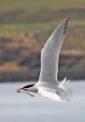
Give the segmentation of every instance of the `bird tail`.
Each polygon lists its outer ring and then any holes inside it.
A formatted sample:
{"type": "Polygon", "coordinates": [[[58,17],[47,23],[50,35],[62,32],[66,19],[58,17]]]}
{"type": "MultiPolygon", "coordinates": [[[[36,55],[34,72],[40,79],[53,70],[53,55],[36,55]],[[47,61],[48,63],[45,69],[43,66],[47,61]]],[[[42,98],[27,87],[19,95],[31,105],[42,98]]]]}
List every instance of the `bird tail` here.
{"type": "Polygon", "coordinates": [[[60,83],[59,86],[60,88],[64,88],[68,87],[69,83],[70,85],[70,81],[69,79],[68,81],[66,76],[60,83]]]}
{"type": "Polygon", "coordinates": [[[59,85],[59,88],[63,90],[63,95],[62,95],[65,101],[69,101],[73,96],[73,93],[71,88],[70,87],[70,80],[67,80],[66,76],[61,82],[59,85]]]}

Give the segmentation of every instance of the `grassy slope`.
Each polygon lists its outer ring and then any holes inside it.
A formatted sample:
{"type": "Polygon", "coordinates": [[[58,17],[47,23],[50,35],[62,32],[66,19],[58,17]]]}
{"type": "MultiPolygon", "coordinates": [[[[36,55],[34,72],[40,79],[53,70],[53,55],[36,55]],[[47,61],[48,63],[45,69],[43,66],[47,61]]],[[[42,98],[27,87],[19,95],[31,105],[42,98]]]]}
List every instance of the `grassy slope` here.
{"type": "MultiPolygon", "coordinates": [[[[84,0],[62,0],[64,1],[60,0],[33,0],[35,1],[31,0],[24,0],[24,3],[23,0],[0,0],[0,12],[3,12],[1,13],[8,11],[18,10],[22,10],[26,12],[30,15],[34,15],[33,14],[38,12],[41,13],[43,12],[44,13],[48,12],[49,13],[52,11],[56,11],[58,10],[72,8],[76,8],[84,6],[85,2],[84,0]]],[[[18,31],[25,30],[25,31],[29,30],[33,31],[38,30],[48,30],[55,26],[56,25],[58,20],[56,20],[60,17],[56,17],[52,19],[50,19],[47,21],[42,21],[38,20],[38,17],[36,22],[35,19],[36,21],[36,17],[35,15],[34,21],[30,22],[26,21],[28,22],[20,21],[22,22],[18,21],[15,21],[7,23],[0,23],[0,31],[18,31]]],[[[77,21],[77,18],[74,22],[72,19],[72,23],[73,27],[76,23],[76,25],[81,25],[79,24],[85,25],[85,23],[82,19],[83,22],[79,21],[79,18],[77,21]]],[[[67,16],[65,16],[66,18],[69,14],[68,12],[67,16]]],[[[81,16],[81,13],[80,14],[81,16]]]]}
{"type": "MultiPolygon", "coordinates": [[[[4,17],[3,21],[0,21],[0,37],[2,37],[7,34],[6,33],[6,32],[19,31],[36,31],[47,32],[50,30],[54,29],[57,24],[65,17],[71,17],[71,20],[69,25],[73,27],[72,31],[74,30],[74,33],[75,35],[72,34],[72,32],[71,33],[69,41],[66,41],[66,46],[64,47],[69,47],[70,50],[70,47],[77,47],[83,49],[83,46],[85,50],[84,42],[85,38],[85,37],[81,34],[85,32],[85,10],[83,6],[84,6],[85,2],[85,0],[49,0],[42,0],[44,1],[38,0],[24,0],[24,3],[23,0],[0,0],[0,20],[2,16],[3,17],[4,17]],[[24,14],[29,18],[23,20],[23,14],[24,14]],[[7,18],[11,18],[11,16],[14,16],[12,19],[7,19],[9,20],[5,21],[7,18]],[[81,45],[80,43],[80,38],[82,41],[81,45]],[[75,8],[74,9],[72,12],[71,8],[75,8]],[[76,44],[75,46],[74,44],[74,39],[76,44]],[[10,14],[10,15],[7,13],[5,12],[9,12],[10,14]],[[18,18],[19,15],[22,18],[18,18]],[[57,14],[57,15],[55,14],[56,12],[57,14]],[[78,30],[79,32],[76,31],[78,30]],[[18,15],[16,16],[14,15],[18,15]],[[11,12],[13,13],[10,13],[11,12]],[[4,14],[5,13],[7,14],[4,14]],[[7,16],[8,15],[10,16],[7,16]],[[48,18],[45,18],[46,17],[48,18]]],[[[46,40],[46,38],[42,38],[42,40],[46,40]]]]}
{"type": "Polygon", "coordinates": [[[38,0],[23,0],[25,1],[21,0],[0,0],[0,8],[1,10],[14,9],[18,8],[26,10],[30,12],[32,12],[40,10],[52,10],[64,8],[75,7],[82,5],[84,5],[85,3],[85,1],[83,0],[62,0],[64,1],[60,0],[42,0],[44,1],[38,0]]]}

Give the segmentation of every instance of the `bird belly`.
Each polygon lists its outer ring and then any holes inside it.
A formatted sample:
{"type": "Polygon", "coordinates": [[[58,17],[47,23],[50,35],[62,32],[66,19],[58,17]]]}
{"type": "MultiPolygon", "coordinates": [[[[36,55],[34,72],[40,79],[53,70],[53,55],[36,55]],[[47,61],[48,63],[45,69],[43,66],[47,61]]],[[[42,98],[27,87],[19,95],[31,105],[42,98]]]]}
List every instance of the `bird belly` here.
{"type": "Polygon", "coordinates": [[[64,102],[65,102],[69,101],[72,97],[71,91],[68,90],[70,89],[64,89],[66,90],[59,88],[55,89],[51,89],[43,87],[39,87],[38,89],[38,93],[45,97],[49,98],[55,101],[64,102]]]}
{"type": "Polygon", "coordinates": [[[61,101],[61,100],[60,96],[56,94],[57,93],[53,91],[51,92],[50,90],[46,90],[42,88],[39,88],[38,93],[45,97],[46,97],[55,101],[61,101]]]}

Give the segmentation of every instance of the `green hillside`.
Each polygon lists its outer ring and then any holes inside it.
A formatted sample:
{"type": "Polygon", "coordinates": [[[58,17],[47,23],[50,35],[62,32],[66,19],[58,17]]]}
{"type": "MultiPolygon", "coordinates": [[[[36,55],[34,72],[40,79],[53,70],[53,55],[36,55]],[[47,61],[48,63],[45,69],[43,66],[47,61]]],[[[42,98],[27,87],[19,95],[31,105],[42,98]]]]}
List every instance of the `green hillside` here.
{"type": "Polygon", "coordinates": [[[63,18],[68,17],[71,19],[71,24],[74,26],[82,25],[83,27],[85,24],[85,11],[84,7],[85,1],[83,0],[49,0],[42,0],[44,1],[38,0],[19,0],[0,0],[0,31],[25,31],[29,30],[31,31],[48,30],[56,26],[58,21],[62,20],[63,18]]]}
{"type": "Polygon", "coordinates": [[[45,11],[52,10],[56,10],[64,8],[79,7],[84,6],[85,2],[85,0],[62,0],[64,1],[60,0],[42,0],[44,1],[38,0],[23,0],[25,1],[21,0],[0,0],[0,8],[1,10],[16,9],[22,9],[32,13],[36,11],[45,11]]]}

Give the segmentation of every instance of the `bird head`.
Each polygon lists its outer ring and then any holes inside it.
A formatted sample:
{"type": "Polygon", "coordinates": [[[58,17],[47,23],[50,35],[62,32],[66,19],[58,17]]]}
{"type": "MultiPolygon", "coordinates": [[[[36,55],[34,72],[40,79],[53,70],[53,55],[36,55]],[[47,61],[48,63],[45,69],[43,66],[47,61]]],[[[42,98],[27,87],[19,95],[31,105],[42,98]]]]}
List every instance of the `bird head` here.
{"type": "Polygon", "coordinates": [[[16,91],[18,93],[22,92],[26,92],[30,90],[30,88],[34,86],[34,84],[28,84],[30,85],[26,85],[20,88],[17,88],[16,91]]]}

